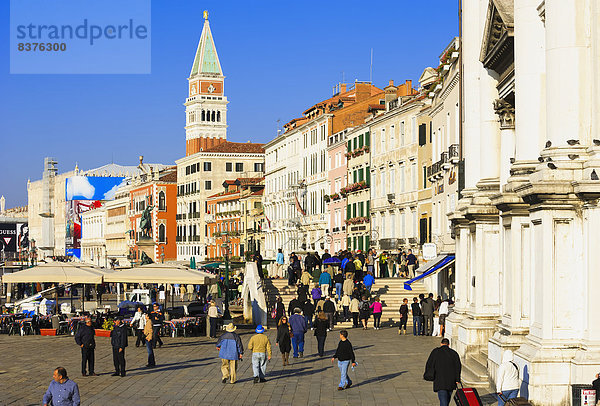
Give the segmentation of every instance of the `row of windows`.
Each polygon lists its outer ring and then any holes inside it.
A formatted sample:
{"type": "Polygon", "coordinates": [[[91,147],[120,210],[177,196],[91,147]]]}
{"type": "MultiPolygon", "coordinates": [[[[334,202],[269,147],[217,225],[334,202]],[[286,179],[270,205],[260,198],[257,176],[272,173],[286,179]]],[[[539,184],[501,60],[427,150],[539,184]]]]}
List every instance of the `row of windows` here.
{"type": "Polygon", "coordinates": [[[325,157],[326,155],[324,149],[318,153],[313,153],[308,157],[304,157],[304,166],[303,168],[305,177],[308,176],[314,175],[318,173],[323,172],[327,170],[326,165],[326,161],[325,157]]]}
{"type": "Polygon", "coordinates": [[[206,122],[221,122],[221,112],[212,110],[202,110],[197,112],[193,111],[188,112],[188,123],[192,123],[197,121],[206,122]]]}
{"type": "Polygon", "coordinates": [[[358,217],[370,217],[370,200],[361,202],[357,202],[347,205],[346,214],[347,219],[358,217]]]}
{"type": "Polygon", "coordinates": [[[348,140],[347,143],[347,151],[350,152],[357,149],[357,148],[361,148],[364,146],[370,146],[370,132],[368,131],[363,134],[360,134],[352,139],[348,140]]]}
{"type": "Polygon", "coordinates": [[[291,185],[297,185],[299,178],[299,171],[293,171],[275,178],[267,181],[265,186],[266,190],[264,191],[267,193],[273,193],[278,191],[287,189],[291,185]]]}
{"type": "MultiPolygon", "coordinates": [[[[321,142],[326,140],[326,127],[324,123],[323,125],[321,125],[319,129],[320,133],[320,137],[318,131],[316,128],[310,130],[310,145],[312,145],[316,144],[319,140],[319,138],[321,142]]],[[[304,148],[308,148],[309,145],[308,140],[308,133],[304,133],[303,135],[304,141],[304,148]]]]}
{"type": "Polygon", "coordinates": [[[408,167],[400,164],[398,176],[395,167],[391,167],[388,171],[384,170],[374,171],[373,176],[377,176],[377,171],[379,175],[379,181],[374,185],[373,196],[378,196],[385,197],[387,193],[403,193],[407,191],[416,191],[418,186],[418,176],[416,163],[412,163],[410,166],[410,173],[407,174],[408,167]]]}
{"type": "MultiPolygon", "coordinates": [[[[235,172],[244,172],[244,162],[231,163],[233,162],[225,162],[225,168],[226,172],[233,172],[234,166],[235,164],[235,172]]],[[[201,163],[199,162],[194,164],[186,166],[185,169],[186,175],[193,174],[200,171],[200,167],[201,163]]],[[[253,166],[254,172],[264,172],[264,163],[260,162],[256,162],[253,166]]],[[[212,171],[212,162],[202,162],[202,169],[204,172],[208,172],[212,171]]]]}

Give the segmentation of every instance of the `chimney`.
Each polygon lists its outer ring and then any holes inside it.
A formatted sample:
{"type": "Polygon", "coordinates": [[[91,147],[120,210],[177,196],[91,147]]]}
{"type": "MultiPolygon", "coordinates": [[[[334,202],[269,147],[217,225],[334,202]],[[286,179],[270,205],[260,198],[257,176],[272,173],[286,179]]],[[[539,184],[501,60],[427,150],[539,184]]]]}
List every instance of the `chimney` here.
{"type": "Polygon", "coordinates": [[[390,79],[389,82],[389,86],[394,86],[394,82],[393,79],[390,79]]]}
{"type": "Polygon", "coordinates": [[[0,198],[0,213],[4,213],[5,211],[5,197],[2,195],[0,198]]]}
{"type": "Polygon", "coordinates": [[[371,95],[371,83],[366,83],[356,82],[355,85],[355,102],[359,102],[368,99],[371,95]]]}
{"type": "Polygon", "coordinates": [[[340,86],[340,93],[343,93],[347,91],[347,84],[345,83],[341,83],[340,86]]]}

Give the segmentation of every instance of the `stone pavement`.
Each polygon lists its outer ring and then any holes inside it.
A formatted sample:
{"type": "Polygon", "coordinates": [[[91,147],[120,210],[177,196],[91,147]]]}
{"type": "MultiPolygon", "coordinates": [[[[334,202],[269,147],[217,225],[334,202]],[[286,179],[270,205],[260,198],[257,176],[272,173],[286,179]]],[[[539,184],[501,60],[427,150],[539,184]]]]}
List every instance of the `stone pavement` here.
{"type": "MultiPolygon", "coordinates": [[[[305,358],[292,360],[292,365],[283,367],[278,347],[273,348],[273,358],[267,368],[267,383],[253,384],[250,354],[247,350],[238,370],[238,382],[234,385],[221,383],[220,364],[213,340],[205,338],[164,338],[165,346],[154,351],[158,367],[146,370],[146,347],[135,348],[132,336],[126,351],[127,377],[113,377],[112,354],[108,338],[97,337],[96,368],[97,377],[82,377],[80,371],[80,351],[71,336],[48,337],[36,336],[0,336],[0,405],[39,405],[50,380],[54,367],[64,366],[73,380],[78,383],[83,405],[128,405],[389,405],[438,405],[437,397],[432,391],[432,383],[424,381],[422,377],[425,363],[430,351],[439,344],[440,338],[433,337],[398,336],[396,328],[385,328],[378,331],[349,329],[349,338],[354,346],[358,364],[354,372],[349,372],[354,384],[349,390],[338,391],[339,369],[330,360],[339,340],[337,329],[329,333],[326,344],[326,358],[316,357],[316,341],[310,330],[306,336],[305,358]]],[[[251,335],[251,330],[238,329],[245,346],[251,335]]],[[[267,333],[274,345],[275,330],[271,329],[267,333]]]]}

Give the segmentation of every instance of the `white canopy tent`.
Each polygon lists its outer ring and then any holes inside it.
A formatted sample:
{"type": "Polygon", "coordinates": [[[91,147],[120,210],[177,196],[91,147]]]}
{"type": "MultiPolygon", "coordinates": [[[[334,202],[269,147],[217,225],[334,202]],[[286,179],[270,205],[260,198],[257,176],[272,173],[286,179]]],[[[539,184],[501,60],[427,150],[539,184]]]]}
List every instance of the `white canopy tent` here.
{"type": "Polygon", "coordinates": [[[65,262],[51,262],[41,264],[33,267],[12,273],[6,274],[2,276],[2,283],[34,283],[38,282],[47,283],[62,283],[85,284],[101,284],[105,275],[114,272],[109,269],[102,269],[77,263],[65,262]]]}
{"type": "MultiPolygon", "coordinates": [[[[2,283],[46,283],[69,284],[84,284],[84,292],[85,290],[85,284],[101,284],[105,275],[115,272],[110,269],[103,269],[79,263],[69,262],[49,262],[47,263],[42,263],[34,267],[8,274],[2,275],[2,283]]],[[[37,299],[39,295],[33,295],[29,300],[37,299]]],[[[54,292],[58,306],[57,288],[54,292]]],[[[84,302],[82,296],[82,311],[84,307],[84,302]]]]}

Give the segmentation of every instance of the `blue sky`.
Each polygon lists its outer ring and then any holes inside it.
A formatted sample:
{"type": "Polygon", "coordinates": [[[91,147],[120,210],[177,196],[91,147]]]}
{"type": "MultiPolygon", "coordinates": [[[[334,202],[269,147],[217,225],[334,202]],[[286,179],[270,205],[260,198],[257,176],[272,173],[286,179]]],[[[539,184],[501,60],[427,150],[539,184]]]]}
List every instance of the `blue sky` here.
{"type": "Polygon", "coordinates": [[[342,71],[346,81],[369,80],[370,49],[374,51],[373,84],[383,88],[393,78],[397,84],[412,78],[414,86],[426,66],[437,66],[437,57],[458,32],[458,0],[368,2],[351,0],[322,2],[316,7],[308,7],[304,2],[192,1],[152,0],[152,74],[143,75],[9,75],[9,1],[2,1],[0,8],[0,53],[6,57],[0,59],[0,166],[3,174],[0,178],[0,193],[7,199],[7,207],[27,204],[26,181],[41,179],[44,156],[57,157],[60,172],[73,169],[76,161],[83,170],[113,162],[126,165],[137,165],[139,155],[144,155],[145,161],[170,164],[185,154],[184,109],[183,103],[187,93],[187,79],[203,24],[202,11],[207,9],[220,61],[226,78],[225,92],[228,97],[228,141],[267,142],[275,136],[278,118],[282,124],[298,116],[309,106],[331,96],[333,86],[342,80],[342,71]]]}

